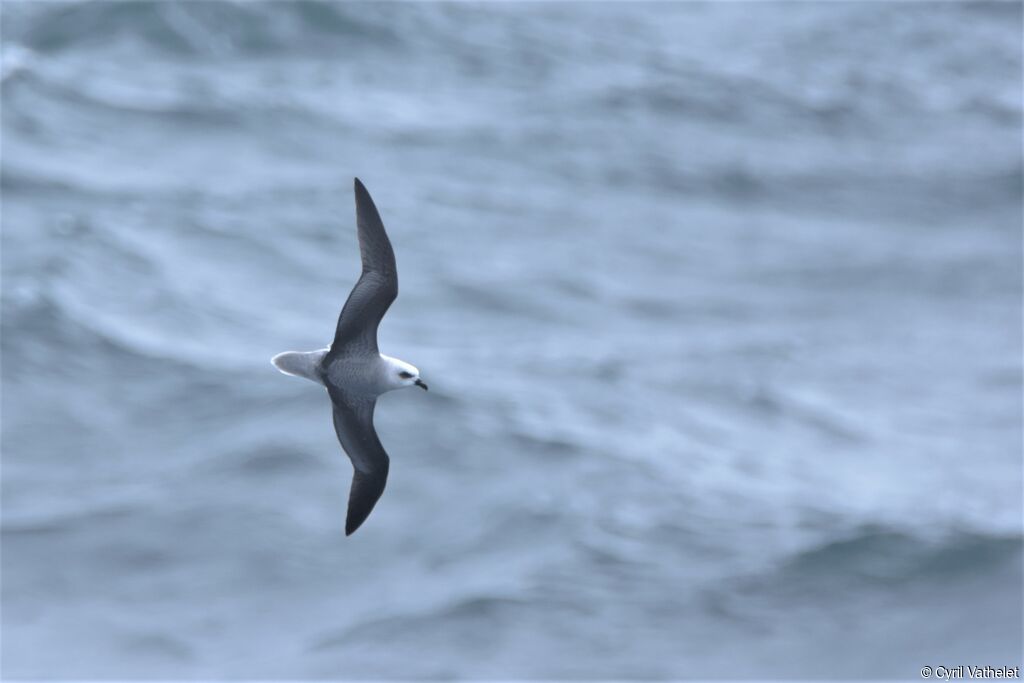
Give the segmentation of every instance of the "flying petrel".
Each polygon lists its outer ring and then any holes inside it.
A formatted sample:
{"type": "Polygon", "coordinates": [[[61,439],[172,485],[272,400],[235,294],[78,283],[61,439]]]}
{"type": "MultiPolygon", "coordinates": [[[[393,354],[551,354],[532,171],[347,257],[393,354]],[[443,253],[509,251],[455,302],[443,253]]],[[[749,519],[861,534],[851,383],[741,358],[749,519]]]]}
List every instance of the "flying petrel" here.
{"type": "Polygon", "coordinates": [[[407,363],[380,353],[377,344],[377,329],[382,318],[397,295],[398,289],[395,257],[376,206],[363,184],[357,177],[354,181],[358,237],[362,264],[362,274],[350,294],[339,317],[333,342],[329,348],[307,352],[285,352],[275,356],[271,362],[283,373],[306,378],[325,386],[333,406],[333,421],[338,440],[352,462],[355,471],[351,488],[346,523],[346,535],[351,535],[367,518],[385,488],[389,467],[389,459],[374,430],[373,417],[377,397],[388,391],[414,385],[426,390],[427,386],[420,378],[418,369],[407,363]]]}

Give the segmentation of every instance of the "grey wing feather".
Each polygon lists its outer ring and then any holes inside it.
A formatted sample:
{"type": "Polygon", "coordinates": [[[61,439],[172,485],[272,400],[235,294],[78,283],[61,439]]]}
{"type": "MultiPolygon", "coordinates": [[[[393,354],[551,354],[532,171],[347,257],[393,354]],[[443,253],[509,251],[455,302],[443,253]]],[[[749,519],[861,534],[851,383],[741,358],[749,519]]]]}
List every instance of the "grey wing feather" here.
{"type": "Polygon", "coordinates": [[[397,274],[394,253],[375,204],[363,184],[356,177],[354,181],[358,232],[362,266],[362,274],[349,296],[339,316],[334,339],[329,352],[329,356],[334,356],[351,346],[356,346],[360,352],[377,354],[377,331],[379,323],[398,293],[397,274]]]}
{"type": "Polygon", "coordinates": [[[346,522],[346,535],[350,535],[366,520],[385,488],[389,469],[389,458],[380,442],[373,425],[375,399],[350,400],[336,391],[330,391],[333,408],[333,421],[338,439],[351,461],[355,470],[351,487],[346,522]]]}

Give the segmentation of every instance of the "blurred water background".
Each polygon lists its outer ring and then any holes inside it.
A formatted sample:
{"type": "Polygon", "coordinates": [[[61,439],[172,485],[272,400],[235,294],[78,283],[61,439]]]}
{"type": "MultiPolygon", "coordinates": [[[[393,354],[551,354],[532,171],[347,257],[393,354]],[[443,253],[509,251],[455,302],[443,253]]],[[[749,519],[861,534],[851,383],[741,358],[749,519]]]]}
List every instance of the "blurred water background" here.
{"type": "Polygon", "coordinates": [[[4,3],[2,7],[3,677],[132,679],[837,677],[917,679],[920,666],[1022,663],[1021,7],[1019,3],[410,4],[230,3],[4,3]],[[342,534],[351,468],[336,441],[324,391],[273,370],[273,353],[324,346],[359,268],[351,184],[357,174],[375,196],[396,249],[402,291],[381,329],[381,350],[416,364],[432,389],[385,395],[376,422],[393,462],[388,489],[367,524],[348,540],[342,534]]]}

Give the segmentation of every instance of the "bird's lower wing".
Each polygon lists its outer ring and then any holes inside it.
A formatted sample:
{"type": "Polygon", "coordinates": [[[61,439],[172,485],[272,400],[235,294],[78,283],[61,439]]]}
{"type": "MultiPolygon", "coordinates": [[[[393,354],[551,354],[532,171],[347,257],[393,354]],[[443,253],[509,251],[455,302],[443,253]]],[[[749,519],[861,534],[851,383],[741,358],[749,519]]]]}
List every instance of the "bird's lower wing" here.
{"type": "Polygon", "coordinates": [[[374,400],[353,400],[332,391],[333,420],[338,440],[352,462],[355,471],[350,492],[346,524],[346,535],[351,535],[367,518],[385,489],[389,467],[389,458],[378,438],[373,425],[374,400]]]}

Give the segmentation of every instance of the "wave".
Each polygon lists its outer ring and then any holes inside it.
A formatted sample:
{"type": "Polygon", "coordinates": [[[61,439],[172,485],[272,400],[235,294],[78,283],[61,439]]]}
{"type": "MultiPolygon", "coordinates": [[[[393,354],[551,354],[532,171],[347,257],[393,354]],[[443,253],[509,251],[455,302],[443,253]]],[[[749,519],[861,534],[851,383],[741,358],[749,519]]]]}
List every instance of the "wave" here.
{"type": "Polygon", "coordinates": [[[15,104],[14,111],[38,111],[40,101],[70,107],[82,114],[100,117],[119,117],[127,123],[148,123],[155,126],[177,125],[215,130],[278,126],[283,119],[300,123],[314,130],[336,133],[347,125],[324,113],[272,94],[265,98],[257,97],[234,101],[221,95],[216,97],[187,92],[140,90],[123,91],[100,80],[82,80],[48,73],[46,69],[31,66],[32,62],[26,62],[26,66],[10,67],[4,65],[5,94],[15,104]]]}
{"type": "Polygon", "coordinates": [[[952,581],[1005,568],[1020,571],[1024,541],[1022,534],[990,534],[972,531],[951,531],[934,539],[883,526],[864,526],[844,538],[828,541],[795,554],[785,561],[774,576],[781,586],[799,590],[830,589],[839,584],[868,584],[893,586],[932,581],[952,581]]]}
{"type": "Polygon", "coordinates": [[[71,193],[83,193],[83,188],[62,180],[42,176],[16,167],[10,163],[5,163],[0,170],[0,187],[5,193],[46,194],[66,197],[71,193]]]}
{"type": "Polygon", "coordinates": [[[131,333],[107,326],[100,321],[83,322],[64,307],[47,290],[33,291],[23,287],[16,293],[5,295],[2,317],[5,333],[2,337],[5,382],[22,374],[51,373],[55,370],[46,358],[62,358],[64,373],[96,363],[123,371],[133,367],[151,366],[156,361],[164,372],[175,373],[203,371],[206,365],[200,358],[183,354],[168,355],[144,343],[132,339],[131,333]]]}
{"type": "Polygon", "coordinates": [[[229,477],[240,475],[246,476],[275,478],[292,474],[303,474],[311,470],[326,471],[327,467],[324,459],[312,452],[286,442],[279,443],[266,443],[234,450],[228,454],[219,456],[206,467],[214,473],[229,477]]]}
{"type": "Polygon", "coordinates": [[[28,538],[58,534],[74,533],[89,528],[103,528],[111,524],[137,516],[145,507],[135,503],[112,503],[108,501],[98,501],[93,505],[83,509],[65,508],[51,508],[42,514],[23,514],[13,518],[9,515],[5,515],[0,531],[5,539],[28,538]]]}
{"type": "Polygon", "coordinates": [[[26,46],[39,53],[56,53],[78,49],[104,47],[128,40],[135,41],[157,52],[174,55],[212,56],[273,54],[283,50],[339,48],[352,42],[394,43],[398,38],[385,24],[369,20],[364,10],[356,17],[356,8],[330,2],[246,3],[241,2],[157,3],[140,0],[119,2],[94,2],[56,3],[22,9],[6,19],[14,23],[26,46]]]}

